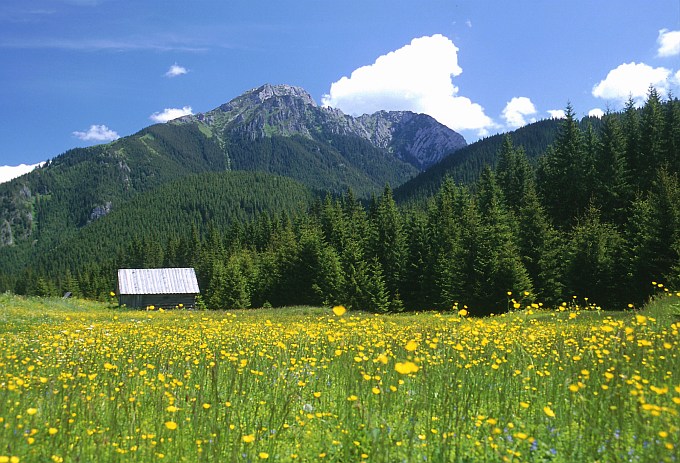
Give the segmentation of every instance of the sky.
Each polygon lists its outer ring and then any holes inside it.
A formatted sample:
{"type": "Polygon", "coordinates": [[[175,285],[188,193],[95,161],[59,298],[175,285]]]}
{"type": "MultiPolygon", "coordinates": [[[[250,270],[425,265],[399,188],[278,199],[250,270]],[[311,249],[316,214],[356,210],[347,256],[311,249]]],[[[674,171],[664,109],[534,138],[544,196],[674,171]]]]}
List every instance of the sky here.
{"type": "Polygon", "coordinates": [[[533,0],[347,0],[340,2],[317,0],[191,0],[24,0],[0,4],[0,183],[72,148],[105,143],[182,115],[209,111],[264,83],[296,85],[305,88],[319,105],[328,105],[353,115],[385,110],[408,110],[425,113],[462,134],[470,142],[495,133],[509,131],[536,120],[561,116],[568,102],[580,117],[622,109],[629,96],[641,105],[651,84],[663,95],[680,95],[680,0],[533,0]]]}

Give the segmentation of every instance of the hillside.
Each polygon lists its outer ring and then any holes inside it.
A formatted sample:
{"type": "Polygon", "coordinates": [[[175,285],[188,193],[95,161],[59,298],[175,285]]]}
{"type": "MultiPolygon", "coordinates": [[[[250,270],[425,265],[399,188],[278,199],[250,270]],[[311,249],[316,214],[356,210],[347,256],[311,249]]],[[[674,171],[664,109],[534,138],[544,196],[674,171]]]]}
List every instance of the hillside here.
{"type": "Polygon", "coordinates": [[[58,240],[0,248],[0,259],[3,263],[0,273],[0,285],[4,279],[9,288],[18,281],[29,291],[36,282],[32,279],[32,269],[39,268],[41,273],[57,279],[67,274],[77,274],[85,268],[97,268],[97,273],[119,266],[148,266],[179,265],[174,260],[188,261],[194,257],[187,252],[188,240],[199,240],[208,234],[209,229],[223,230],[236,223],[245,223],[254,219],[262,213],[279,213],[305,210],[312,201],[312,194],[306,187],[289,178],[254,172],[231,172],[213,173],[207,172],[176,179],[140,194],[111,212],[85,227],[62,234],[58,240]],[[173,246],[176,252],[172,255],[165,250],[173,246]]]}
{"type": "MultiPolygon", "coordinates": [[[[480,140],[452,153],[444,158],[438,163],[396,188],[394,194],[398,202],[421,201],[430,197],[437,192],[445,178],[449,177],[457,183],[465,185],[472,185],[478,180],[485,166],[496,167],[505,135],[509,135],[515,145],[523,149],[527,158],[532,165],[536,165],[538,160],[555,140],[562,122],[560,119],[546,119],[522,127],[511,132],[494,135],[480,140]]],[[[589,127],[597,131],[602,123],[599,118],[587,117],[577,122],[582,131],[587,131],[589,127]]]]}
{"type": "MultiPolygon", "coordinates": [[[[497,134],[473,143],[445,158],[422,173],[406,182],[395,189],[395,197],[398,201],[421,200],[432,196],[437,191],[446,177],[450,177],[459,184],[472,184],[479,178],[485,166],[496,166],[499,152],[506,134],[497,134]]],[[[514,144],[523,148],[529,160],[534,163],[537,158],[544,154],[549,145],[555,140],[559,127],[560,121],[556,119],[547,119],[523,127],[508,133],[512,138],[514,144]]]]}

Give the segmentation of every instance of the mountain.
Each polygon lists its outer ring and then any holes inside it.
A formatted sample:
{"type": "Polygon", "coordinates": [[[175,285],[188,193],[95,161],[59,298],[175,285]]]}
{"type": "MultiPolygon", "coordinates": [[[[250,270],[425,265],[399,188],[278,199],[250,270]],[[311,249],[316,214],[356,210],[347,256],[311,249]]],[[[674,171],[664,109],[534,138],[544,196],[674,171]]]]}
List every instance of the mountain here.
{"type": "MultiPolygon", "coordinates": [[[[204,174],[211,172],[240,171],[260,172],[289,177],[311,191],[339,193],[351,188],[358,197],[367,197],[388,184],[397,186],[466,144],[463,137],[426,115],[403,112],[382,112],[358,117],[347,115],[336,109],[319,107],[308,93],[301,88],[285,85],[265,85],[250,91],[211,111],[148,127],[132,135],[107,144],[69,150],[28,174],[0,185],[0,251],[0,271],[7,270],[11,260],[13,268],[19,268],[35,255],[50,249],[59,249],[64,242],[125,205],[138,196],[169,184],[206,182],[204,174]]],[[[258,210],[272,210],[256,200],[253,207],[258,210]]],[[[200,203],[181,207],[200,208],[200,203]]]]}
{"type": "Polygon", "coordinates": [[[420,170],[426,169],[450,153],[466,146],[466,141],[461,135],[444,126],[428,115],[411,113],[407,111],[382,112],[354,117],[347,115],[336,109],[317,106],[312,97],[302,88],[286,85],[271,85],[267,84],[244,94],[212,111],[202,114],[186,116],[171,122],[176,125],[195,124],[209,136],[216,136],[220,144],[224,145],[227,140],[244,139],[253,141],[274,136],[291,137],[297,135],[319,142],[331,142],[336,136],[355,137],[368,142],[374,147],[385,151],[420,170]]]}

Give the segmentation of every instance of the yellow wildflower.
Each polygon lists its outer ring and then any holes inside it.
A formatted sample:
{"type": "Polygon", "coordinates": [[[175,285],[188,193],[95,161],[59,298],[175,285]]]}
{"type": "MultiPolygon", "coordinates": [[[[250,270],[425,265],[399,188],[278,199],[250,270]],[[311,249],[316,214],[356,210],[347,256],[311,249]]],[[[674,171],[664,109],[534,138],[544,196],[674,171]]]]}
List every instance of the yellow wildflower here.
{"type": "Polygon", "coordinates": [[[408,374],[418,372],[419,368],[415,363],[408,361],[404,362],[397,362],[395,365],[395,369],[398,373],[403,374],[408,374]]]}
{"type": "Polygon", "coordinates": [[[332,310],[335,315],[339,317],[343,316],[346,312],[346,308],[344,306],[340,305],[333,307],[333,309],[332,310]]]}
{"type": "Polygon", "coordinates": [[[170,430],[174,430],[177,429],[178,426],[176,422],[172,421],[168,421],[166,422],[165,423],[165,427],[170,430]]]}

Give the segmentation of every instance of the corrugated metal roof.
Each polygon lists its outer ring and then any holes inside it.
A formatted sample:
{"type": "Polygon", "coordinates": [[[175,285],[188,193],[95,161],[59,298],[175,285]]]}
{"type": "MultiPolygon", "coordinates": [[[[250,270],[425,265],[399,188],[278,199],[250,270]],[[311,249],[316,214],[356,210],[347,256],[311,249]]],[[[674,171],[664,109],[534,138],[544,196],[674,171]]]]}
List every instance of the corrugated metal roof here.
{"type": "Polygon", "coordinates": [[[199,294],[200,292],[194,269],[192,268],[161,268],[157,269],[118,269],[118,284],[119,294],[199,294]]]}

